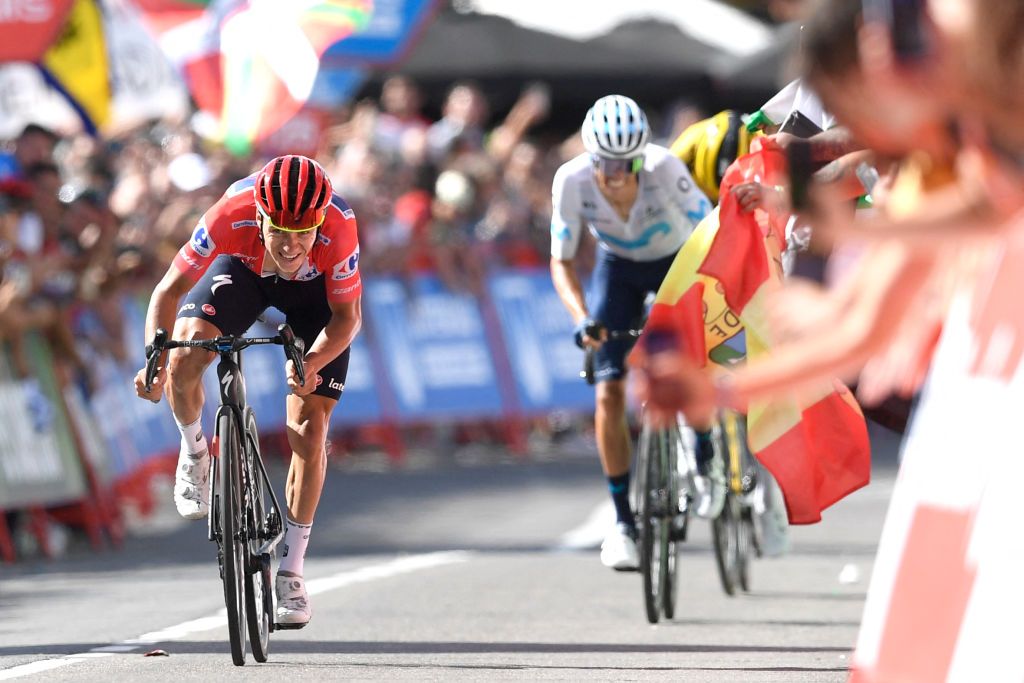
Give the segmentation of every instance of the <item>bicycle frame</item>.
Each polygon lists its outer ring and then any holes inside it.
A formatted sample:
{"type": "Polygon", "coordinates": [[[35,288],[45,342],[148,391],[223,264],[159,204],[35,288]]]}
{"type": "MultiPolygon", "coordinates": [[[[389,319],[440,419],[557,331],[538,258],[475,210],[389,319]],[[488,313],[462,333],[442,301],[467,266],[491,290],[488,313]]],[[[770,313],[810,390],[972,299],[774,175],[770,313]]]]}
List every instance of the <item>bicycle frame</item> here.
{"type": "MultiPolygon", "coordinates": [[[[227,413],[231,413],[243,442],[243,449],[250,439],[245,416],[249,408],[246,401],[245,382],[241,362],[241,351],[232,348],[220,352],[220,359],[217,366],[218,384],[220,395],[220,405],[217,411],[214,424],[219,425],[221,416],[227,413]]],[[[254,459],[259,471],[253,474],[262,477],[266,485],[266,491],[270,495],[274,509],[281,511],[281,507],[268,474],[257,444],[252,444],[254,459]]],[[[259,550],[259,554],[270,553],[283,540],[284,533],[283,529],[277,535],[263,543],[259,550]]],[[[210,479],[211,501],[217,489],[218,468],[214,467],[210,479]]],[[[217,541],[212,513],[208,518],[208,540],[217,541]]],[[[268,340],[259,339],[253,341],[270,343],[268,340]]]]}

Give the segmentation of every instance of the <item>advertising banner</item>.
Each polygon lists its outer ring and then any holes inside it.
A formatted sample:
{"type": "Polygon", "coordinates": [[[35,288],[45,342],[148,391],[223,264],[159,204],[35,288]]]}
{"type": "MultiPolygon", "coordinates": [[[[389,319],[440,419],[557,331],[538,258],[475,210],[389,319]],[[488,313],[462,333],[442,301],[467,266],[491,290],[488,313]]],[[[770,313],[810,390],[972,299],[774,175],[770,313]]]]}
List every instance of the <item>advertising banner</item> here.
{"type": "Polygon", "coordinates": [[[550,275],[546,269],[515,269],[496,272],[488,280],[490,295],[499,318],[513,374],[520,407],[526,414],[546,412],[555,409],[591,411],[594,407],[594,390],[579,377],[584,355],[573,341],[573,323],[553,287],[550,275]]]}
{"type": "Polygon", "coordinates": [[[478,303],[471,294],[449,292],[435,276],[419,276],[407,283],[396,278],[373,278],[364,283],[364,304],[367,311],[369,340],[380,352],[400,420],[411,421],[441,418],[472,418],[501,416],[503,409],[494,360],[486,338],[483,320],[478,303]]]}
{"type": "Polygon", "coordinates": [[[24,348],[32,375],[31,379],[16,378],[11,360],[5,353],[0,352],[0,424],[4,425],[0,433],[0,509],[13,509],[26,506],[64,503],[83,498],[86,492],[86,483],[62,407],[60,395],[53,375],[52,362],[46,347],[38,337],[30,335],[24,348]]]}

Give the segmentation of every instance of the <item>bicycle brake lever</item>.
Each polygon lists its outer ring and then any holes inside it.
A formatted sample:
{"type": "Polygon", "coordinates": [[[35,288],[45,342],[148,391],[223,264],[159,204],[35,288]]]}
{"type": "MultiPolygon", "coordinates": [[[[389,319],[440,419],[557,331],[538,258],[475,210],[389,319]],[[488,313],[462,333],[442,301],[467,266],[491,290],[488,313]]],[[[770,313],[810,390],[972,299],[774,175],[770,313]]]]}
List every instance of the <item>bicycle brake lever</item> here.
{"type": "Polygon", "coordinates": [[[145,388],[147,393],[151,391],[153,381],[157,372],[157,364],[164,345],[166,343],[168,335],[166,330],[162,328],[158,328],[155,332],[152,343],[146,346],[146,363],[147,361],[145,388]]]}

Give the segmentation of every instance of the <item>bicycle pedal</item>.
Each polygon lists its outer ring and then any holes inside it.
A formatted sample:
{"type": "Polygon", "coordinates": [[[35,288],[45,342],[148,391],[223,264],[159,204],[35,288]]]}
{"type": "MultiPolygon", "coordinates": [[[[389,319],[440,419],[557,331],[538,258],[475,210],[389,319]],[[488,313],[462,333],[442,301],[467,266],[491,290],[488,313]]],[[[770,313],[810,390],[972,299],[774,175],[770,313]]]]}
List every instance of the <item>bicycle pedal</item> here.
{"type": "Polygon", "coordinates": [[[303,623],[275,623],[275,629],[280,630],[298,630],[303,628],[310,622],[305,622],[303,623]]]}

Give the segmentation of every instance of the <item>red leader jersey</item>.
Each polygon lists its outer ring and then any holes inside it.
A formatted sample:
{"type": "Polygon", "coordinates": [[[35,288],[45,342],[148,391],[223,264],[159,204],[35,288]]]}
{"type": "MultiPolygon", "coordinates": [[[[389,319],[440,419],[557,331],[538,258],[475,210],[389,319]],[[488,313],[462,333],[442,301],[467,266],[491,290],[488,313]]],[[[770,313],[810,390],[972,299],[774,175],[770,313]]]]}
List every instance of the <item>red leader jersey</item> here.
{"type": "MultiPolygon", "coordinates": [[[[174,260],[177,269],[194,281],[200,278],[218,255],[225,254],[241,259],[253,272],[262,275],[266,250],[260,239],[253,190],[256,174],[233,183],[218,202],[211,207],[199,221],[189,241],[181,247],[174,260]]],[[[361,293],[361,278],[358,270],[359,250],[356,221],[352,209],[335,193],[318,238],[303,265],[292,279],[299,281],[309,281],[323,274],[328,302],[347,302],[355,300],[361,293]]]]}

